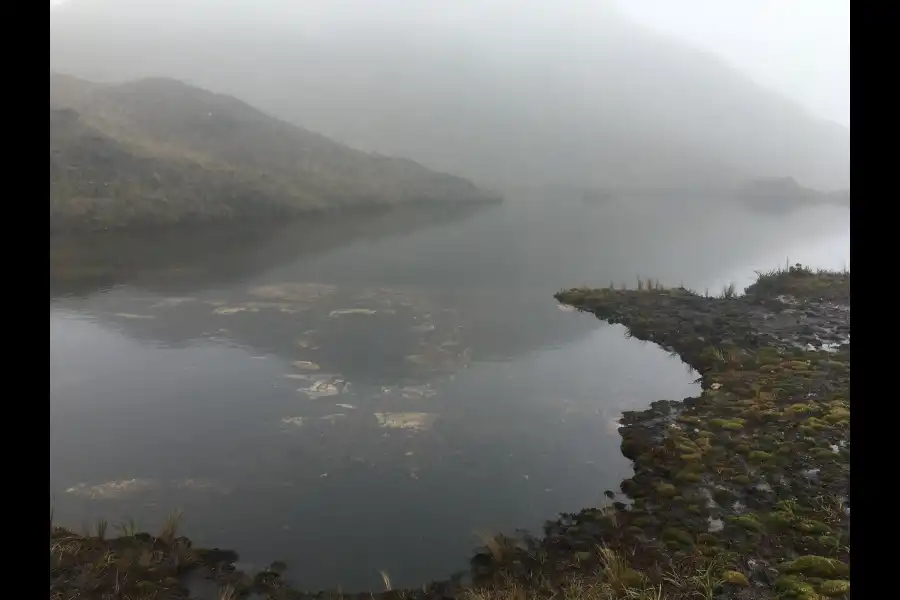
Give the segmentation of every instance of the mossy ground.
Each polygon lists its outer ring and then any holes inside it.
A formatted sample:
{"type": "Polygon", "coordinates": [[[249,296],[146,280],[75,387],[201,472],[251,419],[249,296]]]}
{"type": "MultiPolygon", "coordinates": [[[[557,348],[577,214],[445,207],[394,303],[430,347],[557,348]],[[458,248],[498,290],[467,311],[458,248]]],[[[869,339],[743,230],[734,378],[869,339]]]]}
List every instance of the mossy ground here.
{"type": "MultiPolygon", "coordinates": [[[[543,536],[485,537],[484,546],[471,560],[471,585],[449,580],[414,590],[380,592],[373,595],[402,598],[464,598],[468,600],[496,600],[558,597],[591,600],[618,598],[788,598],[792,599],[849,598],[850,532],[849,486],[850,422],[849,272],[816,272],[797,266],[763,275],[739,297],[730,289],[720,298],[704,297],[684,289],[665,290],[658,285],[641,285],[639,290],[574,289],[557,293],[557,300],[627,327],[629,335],[656,343],[676,354],[701,374],[702,395],[682,401],[658,401],[644,411],[626,413],[622,420],[622,454],[634,461],[634,476],[621,483],[622,501],[565,515],[545,525],[543,536]]],[[[234,571],[234,554],[193,549],[185,538],[137,536],[108,540],[55,529],[51,535],[51,598],[189,598],[184,577],[198,572],[239,598],[253,591],[264,598],[304,598],[314,596],[287,589],[274,566],[253,578],[234,571]]]]}

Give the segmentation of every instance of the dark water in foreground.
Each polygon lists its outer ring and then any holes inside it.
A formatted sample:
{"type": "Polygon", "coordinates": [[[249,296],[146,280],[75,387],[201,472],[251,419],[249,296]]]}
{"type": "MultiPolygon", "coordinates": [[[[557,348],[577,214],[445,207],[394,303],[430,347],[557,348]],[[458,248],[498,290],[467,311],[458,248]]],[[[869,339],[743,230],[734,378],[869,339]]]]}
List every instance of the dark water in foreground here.
{"type": "Polygon", "coordinates": [[[252,231],[225,230],[51,241],[50,297],[51,445],[50,479],[57,521],[76,527],[102,516],[115,523],[132,517],[142,528],[155,529],[175,507],[186,510],[183,531],[199,544],[235,548],[251,570],[277,558],[288,562],[290,579],[306,587],[379,587],[379,569],[389,573],[394,585],[415,585],[465,567],[479,531],[538,529],[546,518],[597,503],[632,470],[620,453],[615,421],[623,410],[641,409],[653,400],[691,396],[696,375],[659,349],[624,337],[621,329],[557,307],[551,295],[560,288],[584,284],[633,283],[638,275],[712,292],[733,281],[742,289],[757,270],[800,261],[823,267],[849,267],[849,216],[846,210],[828,208],[782,215],[763,215],[674,199],[669,210],[634,202],[628,209],[539,204],[532,198],[470,213],[410,211],[252,231]]]}

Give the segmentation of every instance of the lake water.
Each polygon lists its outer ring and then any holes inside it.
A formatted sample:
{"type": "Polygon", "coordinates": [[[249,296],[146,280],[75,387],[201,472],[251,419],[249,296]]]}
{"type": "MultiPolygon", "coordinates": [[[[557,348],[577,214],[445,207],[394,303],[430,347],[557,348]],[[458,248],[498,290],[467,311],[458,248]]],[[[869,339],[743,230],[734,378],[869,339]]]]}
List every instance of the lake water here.
{"type": "Polygon", "coordinates": [[[535,530],[555,514],[601,503],[632,470],[619,451],[617,416],[658,399],[679,399],[697,393],[696,374],[658,348],[624,337],[622,329],[558,307],[551,294],[566,286],[634,284],[638,276],[717,293],[731,281],[741,288],[752,282],[754,272],[796,262],[831,268],[849,267],[849,211],[827,207],[778,215],[753,213],[712,200],[635,200],[624,207],[587,207],[568,199],[531,195],[481,210],[408,210],[250,230],[225,229],[51,240],[50,301],[50,483],[56,521],[76,528],[104,516],[113,524],[132,518],[141,528],[155,530],[175,508],[186,511],[182,531],[198,544],[235,548],[249,570],[284,559],[291,580],[305,587],[377,588],[383,569],[396,585],[416,585],[464,569],[481,532],[535,530]]]}

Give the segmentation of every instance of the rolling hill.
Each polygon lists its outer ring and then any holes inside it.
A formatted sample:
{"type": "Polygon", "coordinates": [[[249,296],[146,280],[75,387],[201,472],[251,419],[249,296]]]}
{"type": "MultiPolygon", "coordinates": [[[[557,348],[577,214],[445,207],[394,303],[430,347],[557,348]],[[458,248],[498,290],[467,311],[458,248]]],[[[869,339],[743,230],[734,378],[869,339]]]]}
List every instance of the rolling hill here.
{"type": "Polygon", "coordinates": [[[50,73],[50,230],[97,228],[288,216],[314,211],[415,202],[467,202],[488,200],[490,196],[462,178],[431,171],[412,161],[354,150],[314,133],[273,118],[232,97],[216,94],[167,78],[150,78],[114,85],[93,83],[69,76],[50,73]]]}

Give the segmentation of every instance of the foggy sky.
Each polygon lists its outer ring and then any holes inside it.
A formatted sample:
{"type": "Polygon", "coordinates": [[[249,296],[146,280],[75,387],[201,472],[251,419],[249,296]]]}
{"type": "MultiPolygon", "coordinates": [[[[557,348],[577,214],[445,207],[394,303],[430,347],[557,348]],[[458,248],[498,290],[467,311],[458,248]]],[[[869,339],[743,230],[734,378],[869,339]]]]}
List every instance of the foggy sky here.
{"type": "Polygon", "coordinates": [[[833,189],[849,187],[849,128],[820,117],[841,104],[840,94],[818,94],[842,67],[827,59],[830,28],[799,13],[787,17],[768,4],[765,21],[750,0],[728,0],[730,12],[712,7],[683,15],[664,8],[662,0],[630,0],[620,5],[596,0],[379,0],[290,1],[280,0],[72,0],[51,10],[50,69],[105,82],[152,76],[173,77],[213,91],[234,95],[266,112],[361,149],[401,156],[496,187],[555,185],[664,188],[730,185],[750,177],[792,176],[808,186],[833,189]],[[822,102],[816,113],[773,88],[782,80],[822,102]],[[793,52],[785,44],[793,39],[807,40],[793,52]]]}
{"type": "MultiPolygon", "coordinates": [[[[788,96],[820,117],[850,126],[850,0],[729,0],[725,3],[720,0],[629,0],[617,3],[621,10],[642,24],[710,50],[736,66],[759,83],[788,96]]],[[[336,20],[360,21],[360,14],[342,10],[339,2],[311,3],[329,6],[323,12],[336,20]]],[[[51,8],[68,0],[50,0],[51,8]]],[[[384,9],[381,18],[397,18],[384,9]]],[[[434,3],[425,1],[422,6],[430,5],[432,11],[434,3]]],[[[465,14],[457,8],[449,13],[465,14]]]]}
{"type": "Polygon", "coordinates": [[[850,126],[850,0],[628,0],[619,3],[625,12],[646,25],[709,49],[726,59],[759,82],[792,98],[823,118],[850,126]]]}

